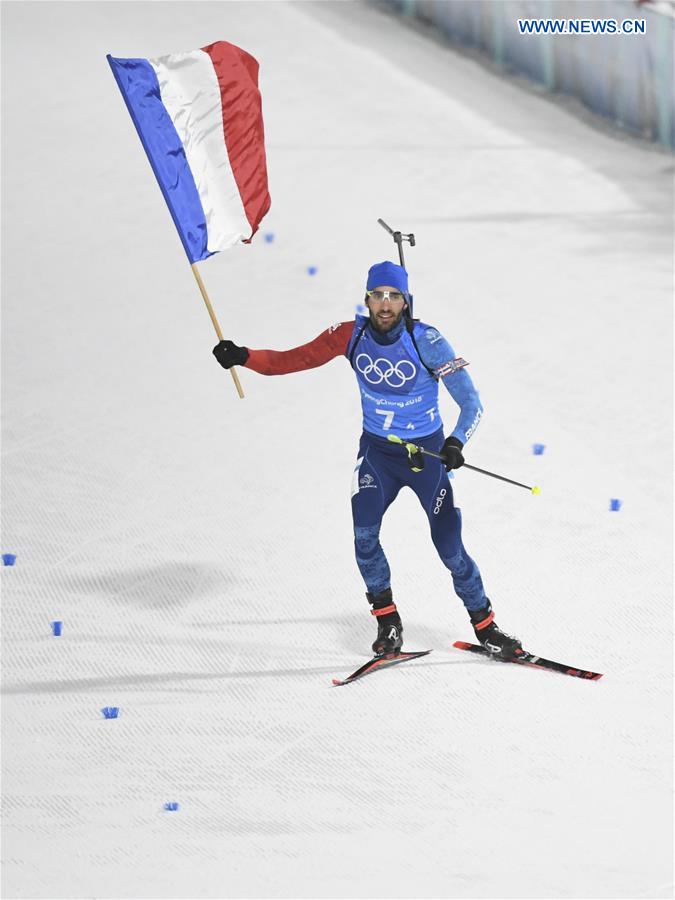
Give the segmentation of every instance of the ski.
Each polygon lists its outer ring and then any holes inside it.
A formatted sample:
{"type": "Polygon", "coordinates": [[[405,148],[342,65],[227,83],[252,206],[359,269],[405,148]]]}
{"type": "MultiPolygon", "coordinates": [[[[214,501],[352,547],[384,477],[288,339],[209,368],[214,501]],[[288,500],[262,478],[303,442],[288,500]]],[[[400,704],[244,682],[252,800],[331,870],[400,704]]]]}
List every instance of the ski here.
{"type": "Polygon", "coordinates": [[[340,686],[348,684],[374,671],[427,655],[431,650],[419,651],[407,652],[403,651],[396,654],[374,657],[367,662],[353,673],[342,680],[334,678],[332,681],[333,685],[340,686]]]}
{"type": "Polygon", "coordinates": [[[500,662],[508,662],[555,671],[568,675],[588,680],[599,680],[603,674],[577,668],[537,656],[526,651],[517,657],[510,659],[501,659],[492,655],[481,645],[460,641],[455,641],[453,646],[460,649],[479,654],[495,659],[500,662]]]}

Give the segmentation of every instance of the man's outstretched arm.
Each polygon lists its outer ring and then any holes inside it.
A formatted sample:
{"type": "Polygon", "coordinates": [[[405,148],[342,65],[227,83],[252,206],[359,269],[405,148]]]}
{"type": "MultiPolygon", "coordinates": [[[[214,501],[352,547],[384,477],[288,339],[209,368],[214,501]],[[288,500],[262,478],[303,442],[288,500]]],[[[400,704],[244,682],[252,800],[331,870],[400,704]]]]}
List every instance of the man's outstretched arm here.
{"type": "Polygon", "coordinates": [[[285,351],[278,351],[266,349],[255,350],[237,346],[231,341],[221,341],[213,350],[214,356],[225,369],[236,365],[243,366],[265,375],[281,375],[313,368],[323,365],[338,356],[345,355],[353,331],[354,321],[333,324],[312,341],[304,345],[285,351]]]}

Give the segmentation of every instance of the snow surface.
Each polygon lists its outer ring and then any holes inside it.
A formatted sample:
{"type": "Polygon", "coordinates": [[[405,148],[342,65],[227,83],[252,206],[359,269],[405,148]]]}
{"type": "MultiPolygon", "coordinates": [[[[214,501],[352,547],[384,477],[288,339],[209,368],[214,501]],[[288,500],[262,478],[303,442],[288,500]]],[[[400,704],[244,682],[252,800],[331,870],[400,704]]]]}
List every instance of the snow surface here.
{"type": "MultiPolygon", "coordinates": [[[[621,137],[517,82],[506,80],[420,30],[359,3],[4,3],[3,8],[3,550],[19,556],[3,573],[3,895],[8,898],[636,898],[672,896],[672,158],[657,148],[621,137]],[[345,360],[277,380],[241,370],[245,401],[212,358],[213,330],[171,221],[104,56],[152,56],[201,46],[221,38],[244,46],[260,60],[273,207],[261,230],[275,235],[208,260],[200,267],[226,335],[249,346],[284,349],[310,340],[331,322],[352,317],[370,264],[396,254],[377,217],[418,236],[407,256],[419,315],[439,327],[470,366],[487,412],[466,453],[469,462],[542,487],[540,497],[465,470],[454,481],[468,548],[480,565],[500,624],[541,654],[606,673],[597,684],[496,663],[451,649],[454,639],[472,639],[467,617],[429,540],[424,514],[409,491],[390,509],[382,531],[410,649],[434,648],[431,656],[340,689],[330,685],[366,660],[375,629],[353,558],[349,490],[360,426],[357,390],[345,360]],[[104,721],[100,708],[119,706],[119,719],[104,721]],[[53,619],[64,620],[62,638],[50,634],[53,619]]],[[[457,412],[444,396],[447,424],[457,412]]]]}

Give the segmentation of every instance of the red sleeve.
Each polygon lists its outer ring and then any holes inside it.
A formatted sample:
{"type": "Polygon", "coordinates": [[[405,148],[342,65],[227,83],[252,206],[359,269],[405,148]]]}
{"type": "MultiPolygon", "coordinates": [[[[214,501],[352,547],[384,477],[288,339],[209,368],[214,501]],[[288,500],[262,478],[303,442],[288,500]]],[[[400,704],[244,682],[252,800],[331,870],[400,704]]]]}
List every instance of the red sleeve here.
{"type": "Polygon", "coordinates": [[[264,375],[281,375],[313,368],[323,365],[338,356],[345,355],[353,330],[355,321],[334,324],[312,341],[304,345],[286,351],[262,350],[249,350],[249,357],[244,366],[264,375]]]}

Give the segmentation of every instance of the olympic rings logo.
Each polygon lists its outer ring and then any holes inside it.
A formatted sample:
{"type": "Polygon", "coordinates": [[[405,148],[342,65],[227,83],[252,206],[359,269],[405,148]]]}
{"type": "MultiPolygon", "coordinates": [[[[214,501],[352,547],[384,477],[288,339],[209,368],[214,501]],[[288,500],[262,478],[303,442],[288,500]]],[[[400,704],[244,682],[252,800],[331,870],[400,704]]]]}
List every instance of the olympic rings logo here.
{"type": "Polygon", "coordinates": [[[384,381],[390,388],[401,388],[409,381],[415,378],[418,370],[410,360],[400,360],[395,364],[385,358],[379,358],[373,361],[367,353],[361,353],[356,358],[355,364],[356,368],[370,384],[377,385],[384,381]]]}

